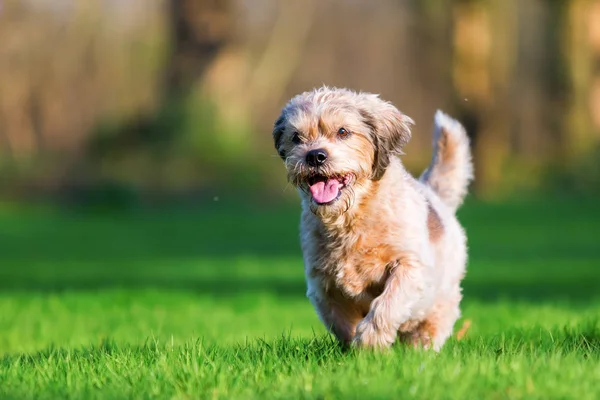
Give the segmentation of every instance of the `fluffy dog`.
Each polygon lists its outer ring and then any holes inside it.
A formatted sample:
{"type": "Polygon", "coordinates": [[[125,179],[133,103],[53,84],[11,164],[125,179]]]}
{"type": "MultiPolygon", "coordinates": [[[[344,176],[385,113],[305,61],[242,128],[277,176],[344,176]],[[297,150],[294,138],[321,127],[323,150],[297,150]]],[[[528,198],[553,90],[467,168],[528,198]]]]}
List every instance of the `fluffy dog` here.
{"type": "Polygon", "coordinates": [[[464,276],[467,257],[466,236],[455,216],[455,211],[462,202],[473,174],[468,136],[461,124],[439,111],[435,116],[433,161],[418,181],[404,169],[398,156],[410,138],[412,121],[391,104],[370,93],[360,93],[345,89],[323,87],[297,96],[287,102],[274,126],[273,135],[275,147],[285,163],[289,181],[297,187],[302,198],[301,240],[309,298],[323,323],[343,344],[364,347],[387,348],[398,339],[406,343],[439,350],[449,336],[460,313],[461,290],[460,283],[464,276]]]}

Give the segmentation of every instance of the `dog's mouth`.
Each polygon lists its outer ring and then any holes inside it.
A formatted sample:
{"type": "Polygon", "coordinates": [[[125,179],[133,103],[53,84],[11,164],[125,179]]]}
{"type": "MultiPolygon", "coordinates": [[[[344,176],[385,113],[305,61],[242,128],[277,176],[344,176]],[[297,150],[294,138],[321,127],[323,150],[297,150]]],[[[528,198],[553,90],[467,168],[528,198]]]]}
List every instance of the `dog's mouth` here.
{"type": "Polygon", "coordinates": [[[308,177],[306,181],[314,202],[319,205],[327,205],[332,203],[339,199],[343,189],[349,186],[353,180],[353,174],[346,174],[327,176],[319,174],[315,174],[308,177]]]}

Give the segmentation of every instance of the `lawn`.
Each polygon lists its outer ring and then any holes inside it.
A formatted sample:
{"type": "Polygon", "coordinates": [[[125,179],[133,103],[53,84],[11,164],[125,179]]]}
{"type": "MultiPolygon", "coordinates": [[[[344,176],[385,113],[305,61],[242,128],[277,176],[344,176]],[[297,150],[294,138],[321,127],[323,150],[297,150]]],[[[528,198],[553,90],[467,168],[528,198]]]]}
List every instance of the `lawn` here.
{"type": "Polygon", "coordinates": [[[119,212],[0,210],[0,398],[77,398],[82,399],[105,398],[347,398],[496,399],[513,398],[600,399],[600,208],[595,200],[542,199],[489,205],[471,200],[458,215],[468,230],[471,257],[464,287],[463,318],[471,321],[471,328],[462,340],[451,339],[439,354],[396,347],[389,353],[342,352],[322,328],[304,294],[305,290],[297,235],[298,211],[295,207],[259,207],[216,202],[199,209],[119,212]]]}

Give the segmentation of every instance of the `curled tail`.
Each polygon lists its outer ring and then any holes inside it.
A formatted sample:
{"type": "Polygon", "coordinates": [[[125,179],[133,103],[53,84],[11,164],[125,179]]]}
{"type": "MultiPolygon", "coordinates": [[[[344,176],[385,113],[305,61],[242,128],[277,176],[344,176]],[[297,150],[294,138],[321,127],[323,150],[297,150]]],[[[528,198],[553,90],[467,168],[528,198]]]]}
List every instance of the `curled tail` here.
{"type": "Polygon", "coordinates": [[[433,144],[434,148],[433,157],[430,165],[420,178],[421,182],[430,186],[440,197],[445,204],[453,210],[457,209],[462,203],[467,193],[468,186],[473,177],[473,167],[468,137],[464,128],[460,123],[443,112],[438,110],[435,115],[434,120],[433,144]]]}

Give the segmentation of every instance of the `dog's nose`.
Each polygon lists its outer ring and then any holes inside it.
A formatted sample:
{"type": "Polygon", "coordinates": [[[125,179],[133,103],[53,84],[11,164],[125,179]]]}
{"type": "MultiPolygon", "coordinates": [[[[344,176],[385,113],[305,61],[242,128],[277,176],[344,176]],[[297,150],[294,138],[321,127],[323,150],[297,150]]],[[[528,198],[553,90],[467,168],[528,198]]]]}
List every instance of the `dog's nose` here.
{"type": "Polygon", "coordinates": [[[311,166],[315,167],[323,165],[327,159],[328,155],[326,151],[322,149],[317,149],[309,151],[306,155],[306,162],[311,166]]]}

